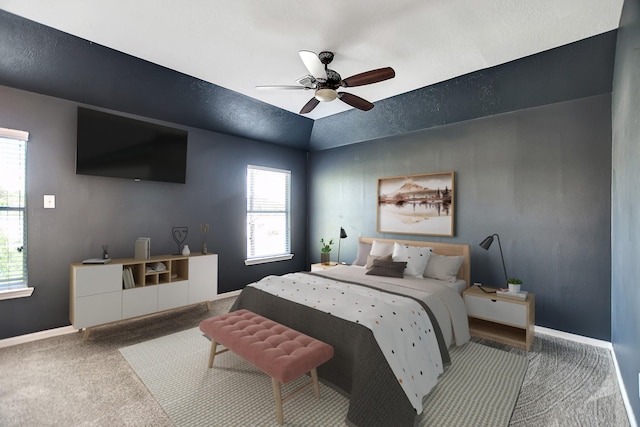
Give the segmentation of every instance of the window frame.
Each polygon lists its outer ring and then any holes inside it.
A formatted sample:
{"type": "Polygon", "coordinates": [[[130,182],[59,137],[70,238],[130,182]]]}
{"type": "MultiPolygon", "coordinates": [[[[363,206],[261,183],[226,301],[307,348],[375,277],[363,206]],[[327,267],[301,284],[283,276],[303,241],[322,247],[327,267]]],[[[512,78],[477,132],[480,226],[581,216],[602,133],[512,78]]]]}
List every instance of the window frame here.
{"type": "Polygon", "coordinates": [[[288,260],[292,259],[294,255],[291,250],[291,178],[292,172],[288,170],[249,164],[246,167],[246,198],[245,209],[246,245],[246,253],[245,265],[253,265],[288,260]],[[287,252],[265,255],[250,256],[249,239],[250,213],[269,212],[269,210],[250,210],[250,193],[249,189],[250,181],[250,176],[251,170],[281,173],[286,175],[286,198],[284,211],[277,211],[286,213],[286,237],[287,241],[285,245],[287,252]]]}
{"type": "Polygon", "coordinates": [[[21,154],[21,160],[24,164],[24,186],[21,198],[25,201],[19,206],[14,206],[0,207],[0,212],[6,212],[17,209],[22,211],[22,234],[23,243],[22,247],[23,259],[23,274],[21,282],[13,284],[0,284],[0,300],[25,297],[30,296],[33,292],[33,287],[28,286],[28,267],[27,228],[27,153],[29,137],[29,132],[5,128],[0,128],[0,138],[9,140],[20,141],[24,143],[24,148],[21,154]]]}

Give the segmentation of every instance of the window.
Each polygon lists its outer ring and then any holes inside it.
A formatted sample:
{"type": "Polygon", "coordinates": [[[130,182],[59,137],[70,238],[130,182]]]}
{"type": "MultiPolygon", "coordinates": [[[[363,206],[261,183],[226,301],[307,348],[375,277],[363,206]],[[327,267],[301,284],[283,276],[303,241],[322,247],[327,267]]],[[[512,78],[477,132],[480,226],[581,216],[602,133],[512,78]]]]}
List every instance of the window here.
{"type": "Polygon", "coordinates": [[[294,256],[290,252],[290,171],[274,169],[249,165],[247,169],[247,214],[246,218],[247,228],[247,265],[290,259],[294,256]]]}
{"type": "Polygon", "coordinates": [[[34,289],[27,286],[26,216],[26,147],[29,133],[4,128],[0,128],[0,299],[29,296],[34,289]]]}

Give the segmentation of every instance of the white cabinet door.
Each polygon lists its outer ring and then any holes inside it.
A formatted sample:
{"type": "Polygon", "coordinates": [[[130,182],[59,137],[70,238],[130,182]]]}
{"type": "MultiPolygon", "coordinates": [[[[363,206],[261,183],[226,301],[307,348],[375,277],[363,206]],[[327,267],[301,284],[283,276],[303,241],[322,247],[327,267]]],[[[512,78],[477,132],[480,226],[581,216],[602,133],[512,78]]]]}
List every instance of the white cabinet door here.
{"type": "Polygon", "coordinates": [[[122,293],[122,315],[123,319],[140,316],[156,312],[158,309],[158,285],[152,285],[143,287],[124,290],[122,293]]]}
{"type": "Polygon", "coordinates": [[[71,297],[72,295],[70,318],[74,327],[80,329],[114,321],[121,320],[122,316],[121,302],[122,296],[122,265],[82,265],[74,266],[71,270],[71,297]]]}
{"type": "Polygon", "coordinates": [[[122,291],[113,292],[76,298],[75,303],[75,315],[73,325],[75,329],[80,329],[120,320],[122,319],[122,291]]]}
{"type": "Polygon", "coordinates": [[[158,285],[158,309],[159,311],[188,305],[188,281],[181,281],[179,282],[175,282],[158,285]]]}
{"type": "Polygon", "coordinates": [[[122,290],[122,265],[118,264],[112,265],[86,265],[75,267],[75,275],[76,297],[100,294],[110,292],[114,292],[122,290]]]}
{"type": "Polygon", "coordinates": [[[195,256],[189,258],[189,303],[192,304],[213,300],[217,294],[218,272],[218,254],[203,255],[195,256]]]}

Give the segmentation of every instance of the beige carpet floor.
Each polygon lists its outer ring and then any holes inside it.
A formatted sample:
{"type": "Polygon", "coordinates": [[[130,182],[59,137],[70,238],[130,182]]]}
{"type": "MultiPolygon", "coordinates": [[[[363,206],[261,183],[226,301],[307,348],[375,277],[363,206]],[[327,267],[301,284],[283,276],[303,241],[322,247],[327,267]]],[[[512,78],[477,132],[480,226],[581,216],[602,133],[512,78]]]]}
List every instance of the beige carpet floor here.
{"type": "MultiPolygon", "coordinates": [[[[196,328],[187,330],[124,348],[120,350],[134,370],[177,426],[277,426],[270,378],[238,356],[230,352],[217,356],[212,370],[207,367],[210,347],[208,339],[196,328]]],[[[419,427],[455,426],[462,427],[507,427],[527,369],[527,357],[518,355],[472,342],[451,351],[452,363],[435,389],[425,399],[424,410],[419,419],[419,427]]],[[[321,399],[315,399],[311,391],[297,395],[284,405],[285,426],[345,426],[348,399],[321,383],[321,399]]],[[[307,380],[302,378],[285,385],[285,393],[296,388],[307,380]]]]}
{"type": "MultiPolygon", "coordinates": [[[[227,312],[233,300],[216,301],[211,312],[207,311],[204,305],[96,328],[87,342],[82,342],[82,335],[78,333],[50,338],[0,349],[0,425],[8,427],[21,426],[173,426],[172,421],[120,353],[120,348],[195,327],[202,320],[216,314],[227,312]]],[[[529,362],[523,385],[511,418],[510,426],[604,426],[624,427],[629,425],[618,386],[612,359],[608,350],[544,335],[537,335],[531,351],[526,354],[529,362]]],[[[523,352],[487,342],[485,344],[522,354],[523,352]]]]}

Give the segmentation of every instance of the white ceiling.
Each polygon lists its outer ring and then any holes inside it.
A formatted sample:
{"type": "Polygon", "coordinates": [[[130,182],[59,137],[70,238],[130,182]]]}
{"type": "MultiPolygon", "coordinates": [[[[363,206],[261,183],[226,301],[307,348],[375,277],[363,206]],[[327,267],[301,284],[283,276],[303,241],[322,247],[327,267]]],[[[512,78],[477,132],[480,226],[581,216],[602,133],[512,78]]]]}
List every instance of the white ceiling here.
{"type": "MultiPolygon", "coordinates": [[[[316,2],[275,0],[113,0],[103,1],[71,0],[0,0],[1,9],[94,42],[221,86],[296,113],[313,95],[313,91],[262,91],[254,89],[256,85],[296,85],[296,79],[308,74],[298,55],[298,50],[333,51],[336,57],[330,67],[340,73],[343,78],[372,69],[390,66],[397,72],[394,79],[375,84],[347,89],[352,93],[373,102],[609,31],[618,28],[623,0],[325,0],[316,2]]],[[[315,119],[345,111],[351,107],[337,100],[319,105],[307,117],[315,119]]]]}

